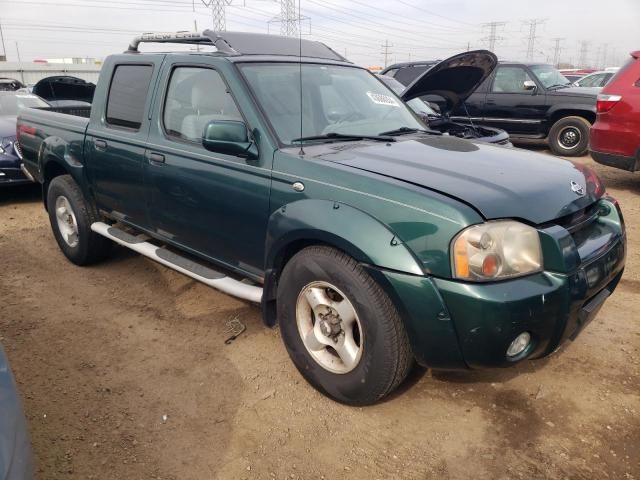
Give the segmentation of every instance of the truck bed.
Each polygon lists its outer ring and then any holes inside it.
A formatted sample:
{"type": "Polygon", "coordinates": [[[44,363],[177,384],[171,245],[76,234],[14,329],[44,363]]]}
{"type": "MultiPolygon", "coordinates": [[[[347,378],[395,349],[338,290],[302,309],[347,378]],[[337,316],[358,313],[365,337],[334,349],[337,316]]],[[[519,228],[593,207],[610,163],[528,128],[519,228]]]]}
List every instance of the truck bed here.
{"type": "Polygon", "coordinates": [[[85,135],[89,122],[91,107],[73,106],[71,107],[55,107],[39,109],[33,108],[27,108],[20,111],[17,121],[18,139],[22,152],[24,165],[37,181],[43,182],[43,171],[41,163],[46,159],[41,156],[52,154],[64,157],[65,161],[80,165],[84,162],[83,153],[85,135]]]}

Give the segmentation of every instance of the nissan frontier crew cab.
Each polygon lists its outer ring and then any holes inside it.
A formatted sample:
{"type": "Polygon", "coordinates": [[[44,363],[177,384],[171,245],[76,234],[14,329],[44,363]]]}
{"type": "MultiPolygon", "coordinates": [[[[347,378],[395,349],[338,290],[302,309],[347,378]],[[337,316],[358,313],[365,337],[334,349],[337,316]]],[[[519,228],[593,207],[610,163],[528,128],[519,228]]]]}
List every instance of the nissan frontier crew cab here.
{"type": "MultiPolygon", "coordinates": [[[[43,185],[45,202],[56,241],[68,259],[81,267],[103,259],[113,241],[222,291],[260,305],[266,326],[278,325],[292,361],[309,383],[338,402],[361,405],[374,403],[400,385],[414,362],[437,369],[504,367],[549,354],[584,329],[616,287],[624,269],[626,237],[621,212],[594,172],[581,165],[535,153],[475,143],[429,130],[392,91],[367,70],[357,67],[321,43],[268,35],[206,31],[202,33],[150,34],[137,38],[125,54],[111,56],[104,63],[91,108],[71,115],[44,109],[25,109],[16,128],[27,171],[43,185]],[[150,42],[183,43],[217,47],[209,52],[139,53],[139,44],[150,42]]],[[[448,66],[480,79],[493,61],[479,50],[462,54],[448,66]]]]}

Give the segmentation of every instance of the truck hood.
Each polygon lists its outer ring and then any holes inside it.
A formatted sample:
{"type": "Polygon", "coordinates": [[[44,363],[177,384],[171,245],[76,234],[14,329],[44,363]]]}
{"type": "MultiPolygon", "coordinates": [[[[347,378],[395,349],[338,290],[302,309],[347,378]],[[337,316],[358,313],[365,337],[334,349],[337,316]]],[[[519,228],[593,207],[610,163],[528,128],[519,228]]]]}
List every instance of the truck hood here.
{"type": "Polygon", "coordinates": [[[90,104],[92,102],[96,85],[79,78],[71,76],[51,76],[41,80],[34,85],[32,92],[48,101],[71,100],[86,102],[90,104]]]}
{"type": "Polygon", "coordinates": [[[603,195],[602,188],[597,177],[592,171],[567,161],[536,153],[475,143],[449,136],[414,136],[404,138],[394,143],[367,144],[320,155],[322,159],[435,191],[454,198],[473,207],[486,219],[513,218],[522,219],[534,224],[542,224],[573,213],[590,205],[603,195]]]}
{"type": "Polygon", "coordinates": [[[405,102],[418,97],[433,96],[445,98],[446,106],[441,112],[445,114],[467,99],[478,87],[495,69],[498,63],[497,57],[492,52],[485,50],[477,50],[459,54],[442,61],[428,70],[416,79],[402,92],[401,97],[405,102]]]}

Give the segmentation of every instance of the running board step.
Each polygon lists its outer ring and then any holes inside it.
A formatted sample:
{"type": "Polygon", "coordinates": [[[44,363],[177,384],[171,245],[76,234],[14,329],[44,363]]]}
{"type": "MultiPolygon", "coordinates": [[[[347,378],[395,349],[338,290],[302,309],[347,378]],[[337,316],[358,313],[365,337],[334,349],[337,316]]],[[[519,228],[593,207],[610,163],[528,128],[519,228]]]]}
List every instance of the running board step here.
{"type": "Polygon", "coordinates": [[[229,277],[222,273],[216,271],[205,265],[148,242],[149,237],[143,235],[135,236],[122,230],[102,222],[96,222],[91,225],[92,231],[145,256],[222,292],[238,298],[260,304],[263,291],[261,287],[250,285],[229,277]]]}

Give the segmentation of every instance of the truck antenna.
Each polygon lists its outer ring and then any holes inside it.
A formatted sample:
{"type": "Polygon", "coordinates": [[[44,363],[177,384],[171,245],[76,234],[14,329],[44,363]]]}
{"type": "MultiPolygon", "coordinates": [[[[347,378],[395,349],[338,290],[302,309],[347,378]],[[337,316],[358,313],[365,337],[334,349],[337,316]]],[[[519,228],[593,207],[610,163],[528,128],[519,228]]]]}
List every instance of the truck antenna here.
{"type": "Polygon", "coordinates": [[[299,45],[299,75],[300,107],[300,146],[299,155],[305,155],[303,147],[303,139],[302,141],[303,134],[303,94],[302,87],[303,89],[302,72],[302,42],[301,19],[301,0],[298,0],[298,19],[299,23],[298,27],[299,45]]]}

